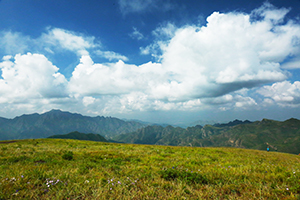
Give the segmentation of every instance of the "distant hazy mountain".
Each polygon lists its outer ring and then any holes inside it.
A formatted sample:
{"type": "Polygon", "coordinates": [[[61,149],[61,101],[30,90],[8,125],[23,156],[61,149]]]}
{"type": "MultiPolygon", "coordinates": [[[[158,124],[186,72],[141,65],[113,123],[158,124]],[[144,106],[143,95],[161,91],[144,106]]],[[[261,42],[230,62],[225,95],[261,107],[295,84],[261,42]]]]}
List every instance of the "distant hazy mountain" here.
{"type": "MultiPolygon", "coordinates": [[[[147,122],[135,119],[121,119],[125,121],[137,122],[146,126],[160,126],[165,127],[170,125],[172,124],[160,123],[147,122]]],[[[176,126],[175,124],[174,126],[176,126]]]]}
{"type": "Polygon", "coordinates": [[[184,126],[180,126],[186,128],[189,127],[195,126],[198,125],[204,126],[207,125],[211,125],[216,124],[219,122],[212,120],[197,120],[199,121],[195,121],[186,125],[185,127],[184,126]]]}
{"type": "Polygon", "coordinates": [[[220,146],[234,147],[265,150],[269,146],[273,150],[277,150],[283,152],[299,154],[300,152],[300,121],[294,118],[282,122],[264,119],[262,121],[252,122],[246,121],[242,123],[238,121],[231,122],[226,125],[224,124],[219,127],[210,125],[206,125],[203,127],[199,125],[194,127],[182,128],[169,126],[165,127],[159,126],[148,126],[131,133],[119,135],[113,138],[115,140],[120,142],[142,144],[172,145],[185,146],[197,146],[201,147],[220,146]]]}
{"type": "Polygon", "coordinates": [[[87,134],[78,132],[79,131],[75,131],[67,134],[59,135],[54,135],[47,138],[53,138],[68,139],[85,140],[95,141],[108,142],[104,137],[98,134],[94,134],[90,133],[87,134]]]}
{"type": "Polygon", "coordinates": [[[18,139],[33,138],[44,138],[48,137],[52,135],[65,134],[75,131],[83,133],[91,133],[103,135],[107,138],[117,135],[135,131],[136,130],[145,126],[142,124],[137,122],[129,121],[126,122],[117,118],[109,117],[99,117],[101,116],[93,117],[83,116],[80,114],[76,114],[62,111],[58,110],[52,110],[43,114],[37,114],[23,115],[12,119],[0,118],[0,140],[18,139]]]}

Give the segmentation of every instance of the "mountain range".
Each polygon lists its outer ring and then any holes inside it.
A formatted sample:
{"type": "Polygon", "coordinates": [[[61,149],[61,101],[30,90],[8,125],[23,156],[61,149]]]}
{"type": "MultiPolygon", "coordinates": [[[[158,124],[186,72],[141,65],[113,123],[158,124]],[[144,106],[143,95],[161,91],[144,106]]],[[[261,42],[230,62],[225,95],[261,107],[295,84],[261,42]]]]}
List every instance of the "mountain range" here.
{"type": "Polygon", "coordinates": [[[255,122],[235,120],[228,123],[209,125],[198,125],[185,128],[166,125],[151,125],[135,121],[125,121],[117,118],[109,117],[89,117],[78,114],[56,110],[52,110],[42,114],[32,114],[19,116],[12,119],[0,118],[0,140],[28,139],[29,138],[46,138],[50,136],[63,135],[74,132],[70,135],[59,137],[73,137],[80,139],[98,140],[100,136],[104,136],[107,141],[127,143],[159,145],[186,146],[206,147],[217,146],[233,147],[265,150],[268,146],[271,150],[299,154],[300,152],[300,120],[292,118],[283,122],[265,119],[255,122]],[[84,133],[90,133],[98,135],[78,135],[84,133]]]}
{"type": "Polygon", "coordinates": [[[108,139],[115,135],[122,134],[135,131],[140,128],[144,127],[145,125],[137,122],[131,121],[124,121],[117,118],[109,117],[103,117],[99,116],[95,117],[82,116],[81,114],[77,114],[63,111],[59,110],[52,110],[42,114],[32,114],[19,116],[12,119],[0,118],[0,140],[24,139],[31,138],[45,138],[54,135],[62,134],[66,134],[71,132],[76,131],[83,133],[90,133],[99,134],[103,136],[108,139]]]}
{"type": "Polygon", "coordinates": [[[298,154],[300,153],[300,120],[292,118],[283,122],[265,119],[255,122],[235,120],[226,124],[207,125],[203,126],[198,125],[193,127],[184,128],[168,126],[167,127],[157,126],[148,126],[131,133],[123,134],[115,136],[113,139],[117,141],[126,143],[143,144],[168,145],[179,146],[218,147],[216,146],[246,148],[253,149],[266,150],[268,146],[273,151],[277,151],[298,154]]]}

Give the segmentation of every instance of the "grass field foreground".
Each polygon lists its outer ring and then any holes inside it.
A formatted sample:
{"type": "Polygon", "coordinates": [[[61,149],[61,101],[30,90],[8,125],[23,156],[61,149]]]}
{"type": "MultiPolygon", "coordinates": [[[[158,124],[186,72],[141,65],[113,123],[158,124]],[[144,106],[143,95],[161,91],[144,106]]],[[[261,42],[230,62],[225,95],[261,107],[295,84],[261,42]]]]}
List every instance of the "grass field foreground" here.
{"type": "Polygon", "coordinates": [[[18,140],[7,143],[0,143],[0,199],[299,199],[300,191],[300,155],[232,148],[207,148],[142,145],[107,143],[75,140],[53,139],[32,139],[30,140],[18,140]]]}

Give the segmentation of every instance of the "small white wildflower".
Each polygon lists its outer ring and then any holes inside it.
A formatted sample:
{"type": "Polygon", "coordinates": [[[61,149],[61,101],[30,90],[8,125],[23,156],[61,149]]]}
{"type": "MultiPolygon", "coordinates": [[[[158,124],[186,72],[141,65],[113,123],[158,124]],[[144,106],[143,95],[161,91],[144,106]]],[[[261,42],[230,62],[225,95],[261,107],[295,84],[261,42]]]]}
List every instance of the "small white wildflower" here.
{"type": "Polygon", "coordinates": [[[286,188],[287,192],[289,189],[290,188],[286,188]]]}

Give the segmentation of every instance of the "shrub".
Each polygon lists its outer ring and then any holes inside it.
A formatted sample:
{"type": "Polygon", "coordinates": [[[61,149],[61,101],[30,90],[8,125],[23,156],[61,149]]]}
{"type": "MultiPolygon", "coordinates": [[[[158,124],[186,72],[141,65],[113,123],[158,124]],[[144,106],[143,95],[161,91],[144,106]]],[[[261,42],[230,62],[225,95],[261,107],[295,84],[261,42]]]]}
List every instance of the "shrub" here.
{"type": "Polygon", "coordinates": [[[73,152],[72,151],[68,151],[62,155],[62,158],[65,160],[73,160],[73,152]]]}
{"type": "Polygon", "coordinates": [[[208,180],[205,175],[194,173],[187,171],[179,171],[175,169],[169,169],[161,171],[161,178],[162,178],[169,181],[178,179],[185,182],[189,184],[208,184],[209,181],[208,180]]]}

